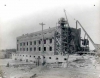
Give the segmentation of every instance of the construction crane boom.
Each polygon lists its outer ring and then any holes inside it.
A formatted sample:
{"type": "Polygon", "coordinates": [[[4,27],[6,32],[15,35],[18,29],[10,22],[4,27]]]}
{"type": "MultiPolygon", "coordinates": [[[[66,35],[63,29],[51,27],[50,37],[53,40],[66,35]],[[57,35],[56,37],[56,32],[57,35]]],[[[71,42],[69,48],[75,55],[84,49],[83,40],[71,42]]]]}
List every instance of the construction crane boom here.
{"type": "Polygon", "coordinates": [[[78,20],[76,20],[76,24],[77,22],[81,27],[85,33],[92,43],[95,48],[96,48],[95,44],[91,38],[86,31],[78,20]]]}

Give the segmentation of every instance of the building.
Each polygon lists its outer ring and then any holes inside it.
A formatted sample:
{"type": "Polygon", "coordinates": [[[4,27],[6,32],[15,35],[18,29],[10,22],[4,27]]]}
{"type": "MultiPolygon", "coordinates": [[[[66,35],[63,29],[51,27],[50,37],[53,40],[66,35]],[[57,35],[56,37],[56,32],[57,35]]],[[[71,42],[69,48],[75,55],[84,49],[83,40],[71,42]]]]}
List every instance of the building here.
{"type": "Polygon", "coordinates": [[[12,53],[16,53],[16,49],[7,49],[5,50],[0,50],[0,58],[4,59],[11,58],[12,58],[12,53]]]}
{"type": "Polygon", "coordinates": [[[50,62],[53,62],[53,60],[61,62],[61,61],[65,61],[66,63],[67,56],[66,58],[66,54],[71,53],[75,53],[76,51],[80,51],[81,49],[81,29],[79,28],[80,29],[74,28],[72,28],[68,26],[68,22],[63,18],[61,18],[58,23],[58,26],[40,31],[28,34],[25,34],[19,37],[17,37],[17,50],[16,54],[12,54],[12,58],[16,60],[25,61],[27,62],[30,61],[35,63],[36,61],[37,60],[42,62],[44,58],[47,62],[48,59],[49,63],[51,59],[54,59],[50,62]],[[61,57],[63,58],[60,58],[61,57]]]}
{"type": "Polygon", "coordinates": [[[0,51],[0,59],[5,59],[6,57],[6,52],[4,52],[0,51]]]}

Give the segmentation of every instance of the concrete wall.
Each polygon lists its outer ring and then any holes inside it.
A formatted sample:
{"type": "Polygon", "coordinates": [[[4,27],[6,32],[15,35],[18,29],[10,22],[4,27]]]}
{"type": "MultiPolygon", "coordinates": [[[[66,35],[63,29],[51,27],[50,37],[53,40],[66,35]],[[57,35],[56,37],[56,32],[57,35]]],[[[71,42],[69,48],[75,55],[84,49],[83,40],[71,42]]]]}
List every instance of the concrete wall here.
{"type": "MultiPolygon", "coordinates": [[[[36,63],[35,62],[39,60],[39,62],[43,62],[43,56],[41,55],[34,55],[30,53],[31,54],[12,54],[12,59],[15,60],[15,59],[19,61],[21,60],[25,62],[28,62],[26,61],[27,59],[29,63],[30,62],[36,63]]],[[[53,55],[45,55],[45,56],[44,60],[48,63],[62,62],[66,62],[67,60],[67,56],[55,55],[51,56],[53,55]]]]}

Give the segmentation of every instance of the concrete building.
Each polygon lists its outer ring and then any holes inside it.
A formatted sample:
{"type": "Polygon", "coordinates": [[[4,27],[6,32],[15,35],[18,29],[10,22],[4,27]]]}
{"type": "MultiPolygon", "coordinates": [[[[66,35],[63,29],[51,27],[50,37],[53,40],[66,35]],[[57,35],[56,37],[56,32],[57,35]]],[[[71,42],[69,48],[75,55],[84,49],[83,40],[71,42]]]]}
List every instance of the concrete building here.
{"type": "MultiPolygon", "coordinates": [[[[43,47],[42,42],[42,31],[37,31],[39,32],[35,32],[30,34],[26,34],[21,36],[17,38],[17,52],[23,52],[24,53],[25,52],[30,52],[35,53],[39,54],[37,53],[42,53],[42,45],[43,47]]],[[[50,28],[48,29],[47,29],[43,31],[44,37],[44,52],[50,55],[54,55],[54,40],[55,28],[50,28]]]]}
{"type": "Polygon", "coordinates": [[[32,62],[36,63],[34,62],[42,63],[43,59],[45,59],[45,61],[49,63],[50,62],[66,62],[67,59],[66,54],[71,53],[75,53],[76,51],[80,51],[81,49],[81,29],[79,28],[80,29],[73,28],[66,26],[69,24],[65,21],[64,17],[63,19],[62,17],[58,23],[59,25],[55,27],[43,30],[44,31],[40,31],[28,34],[24,34],[21,36],[17,37],[17,50],[16,54],[12,54],[12,58],[15,60],[25,61],[28,62],[28,61],[32,62]]]}

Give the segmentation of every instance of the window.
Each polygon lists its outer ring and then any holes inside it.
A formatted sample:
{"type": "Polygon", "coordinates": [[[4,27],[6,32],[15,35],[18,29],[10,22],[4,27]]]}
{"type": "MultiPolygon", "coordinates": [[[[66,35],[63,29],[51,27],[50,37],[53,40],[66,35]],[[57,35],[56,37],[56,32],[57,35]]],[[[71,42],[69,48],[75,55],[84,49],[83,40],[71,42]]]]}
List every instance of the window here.
{"type": "Polygon", "coordinates": [[[64,60],[67,60],[65,57],[64,60]]]}
{"type": "Polygon", "coordinates": [[[28,47],[27,50],[28,52],[28,47]]]}
{"type": "Polygon", "coordinates": [[[36,41],[34,41],[34,45],[36,45],[36,41]]]}
{"type": "Polygon", "coordinates": [[[46,47],[44,47],[44,51],[46,51],[46,47]]]}
{"type": "Polygon", "coordinates": [[[42,57],[45,58],[45,56],[42,57]]]}
{"type": "Polygon", "coordinates": [[[27,58],[27,55],[26,56],[27,58]]]}
{"type": "Polygon", "coordinates": [[[23,42],[23,46],[25,46],[25,42],[23,42]]]}
{"type": "Polygon", "coordinates": [[[32,45],[32,41],[30,41],[30,45],[32,45]]]}
{"type": "Polygon", "coordinates": [[[23,51],[25,51],[25,48],[23,48],[23,51]]]}
{"type": "Polygon", "coordinates": [[[52,47],[49,47],[49,51],[52,51],[52,47]]]}
{"type": "Polygon", "coordinates": [[[35,59],[35,56],[34,57],[35,59]]]}
{"type": "Polygon", "coordinates": [[[52,43],[52,39],[48,40],[51,42],[49,43],[52,43]]]}
{"type": "Polygon", "coordinates": [[[28,46],[28,41],[27,44],[28,46]]]}
{"type": "Polygon", "coordinates": [[[20,46],[22,46],[22,43],[20,43],[20,46]]]}
{"type": "Polygon", "coordinates": [[[31,58],[31,55],[30,56],[31,58]]]}
{"type": "Polygon", "coordinates": [[[58,58],[55,59],[58,60],[58,58]]]}
{"type": "Polygon", "coordinates": [[[51,57],[48,58],[51,59],[51,57]]]}
{"type": "Polygon", "coordinates": [[[41,44],[41,41],[39,39],[39,44],[41,44]]]}
{"type": "Polygon", "coordinates": [[[34,51],[36,51],[36,47],[34,47],[34,51]]]}
{"type": "Polygon", "coordinates": [[[46,40],[44,40],[44,44],[46,44],[46,40]]]}
{"type": "Polygon", "coordinates": [[[32,48],[30,48],[30,51],[32,51],[32,48]]]}
{"type": "Polygon", "coordinates": [[[24,55],[23,56],[24,58],[24,55]]]}
{"type": "Polygon", "coordinates": [[[40,59],[40,56],[37,57],[40,59]]]}
{"type": "Polygon", "coordinates": [[[41,51],[41,47],[39,47],[39,51],[41,51]]]}

